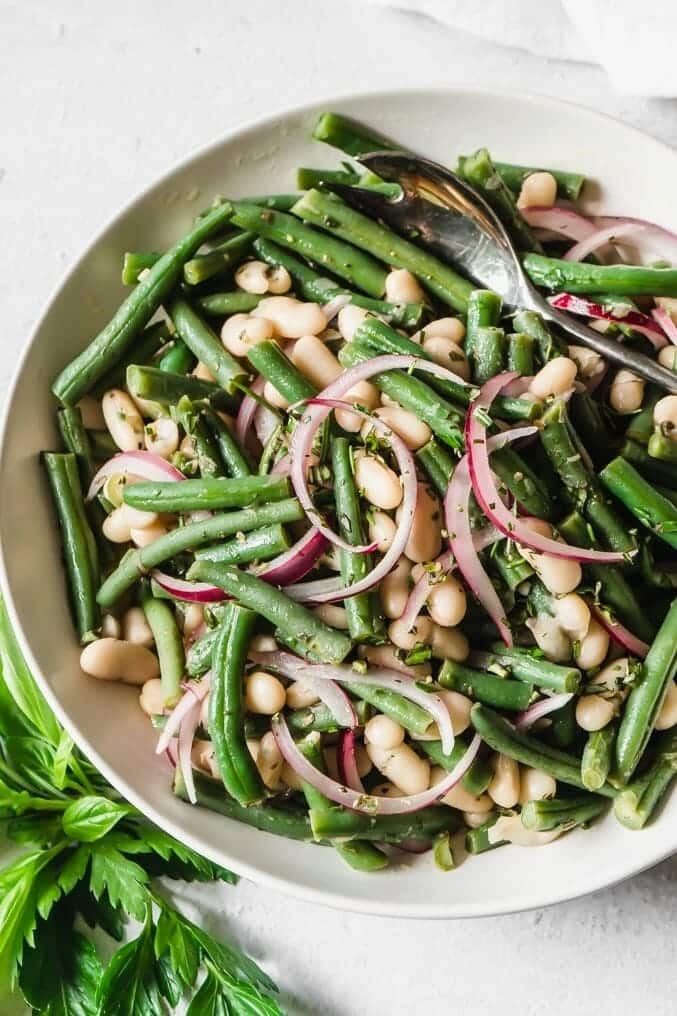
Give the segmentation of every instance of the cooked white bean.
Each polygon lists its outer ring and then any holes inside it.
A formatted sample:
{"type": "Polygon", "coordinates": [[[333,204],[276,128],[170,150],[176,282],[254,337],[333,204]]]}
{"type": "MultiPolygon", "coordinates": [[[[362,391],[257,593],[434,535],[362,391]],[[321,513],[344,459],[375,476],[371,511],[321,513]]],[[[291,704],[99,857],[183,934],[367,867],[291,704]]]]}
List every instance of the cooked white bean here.
{"type": "Polygon", "coordinates": [[[411,564],[406,558],[402,557],[392,571],[384,577],[379,587],[379,593],[383,609],[386,617],[393,619],[399,618],[402,614],[409,594],[410,586],[411,564]]]}
{"type": "Polygon", "coordinates": [[[663,434],[673,439],[677,438],[677,396],[665,396],[659,400],[654,407],[653,418],[655,426],[660,428],[663,434]]]}
{"type": "Polygon", "coordinates": [[[581,728],[589,732],[600,730],[608,724],[615,714],[617,706],[613,699],[606,698],[599,694],[584,695],[579,698],[576,705],[576,721],[581,728]]]}
{"type": "Polygon", "coordinates": [[[579,643],[575,657],[577,666],[584,670],[589,670],[601,665],[608,653],[610,642],[610,637],[608,633],[596,618],[592,617],[590,621],[586,636],[579,643]]]}
{"type": "Polygon", "coordinates": [[[320,390],[326,387],[342,373],[343,369],[333,352],[326,346],[322,340],[313,335],[306,335],[298,339],[294,345],[291,357],[292,362],[305,377],[320,390]]]}
{"type": "MultiPolygon", "coordinates": [[[[486,814],[493,809],[493,802],[487,794],[476,796],[469,792],[459,783],[449,791],[439,802],[464,812],[471,812],[477,815],[481,814],[486,818],[486,814]]],[[[443,767],[434,766],[430,774],[430,785],[434,786],[441,782],[449,773],[443,767]]]]}
{"type": "Polygon", "coordinates": [[[143,447],[144,435],[143,421],[135,403],[127,393],[119,389],[112,389],[104,393],[102,400],[102,410],[107,428],[117,447],[124,452],[134,451],[143,447]]]}
{"type": "Polygon", "coordinates": [[[522,767],[520,777],[520,788],[519,803],[523,804],[532,800],[542,800],[554,797],[557,789],[556,781],[551,775],[539,769],[528,767],[522,767]]]}
{"type": "Polygon", "coordinates": [[[154,419],[162,415],[165,411],[160,403],[138,397],[139,396],[131,396],[133,402],[141,416],[145,418],[154,419]]]}
{"type": "Polygon", "coordinates": [[[243,313],[238,313],[228,318],[224,323],[221,330],[221,339],[224,346],[233,356],[245,357],[251,347],[265,340],[272,338],[275,333],[275,327],[272,321],[263,316],[253,316],[243,313]]]}
{"type": "Polygon", "coordinates": [[[433,623],[426,615],[420,614],[409,628],[399,619],[392,621],[388,628],[388,635],[390,640],[396,647],[409,652],[417,645],[431,643],[433,628],[433,623]]]}
{"type": "Polygon", "coordinates": [[[238,287],[248,293],[253,294],[262,295],[268,292],[269,288],[269,280],[268,278],[269,266],[264,262],[254,260],[243,263],[236,271],[234,277],[235,282],[238,287]]]}
{"type": "Polygon", "coordinates": [[[77,403],[77,407],[80,411],[82,418],[82,422],[86,429],[91,430],[101,430],[106,428],[106,422],[102,410],[101,401],[92,396],[85,396],[77,403]]]}
{"type": "Polygon", "coordinates": [[[303,782],[300,776],[296,773],[294,769],[285,762],[282,768],[281,779],[282,784],[292,790],[299,791],[303,790],[303,782]]]}
{"type": "Polygon", "coordinates": [[[432,361],[450,370],[464,380],[470,380],[470,367],[468,359],[460,346],[452,340],[443,336],[432,336],[424,338],[423,345],[423,350],[432,361]]]}
{"type": "Polygon", "coordinates": [[[273,715],[284,707],[286,700],[286,688],[277,677],[261,670],[255,670],[245,677],[245,700],[246,708],[251,712],[262,715],[273,715]]]}
{"type": "Polygon", "coordinates": [[[611,384],[609,395],[609,402],[612,408],[621,415],[633,413],[640,409],[643,401],[645,384],[644,380],[627,370],[621,369],[616,374],[611,384]]]}
{"type": "MultiPolygon", "coordinates": [[[[428,442],[432,436],[432,432],[426,423],[420,420],[412,413],[402,408],[389,406],[376,409],[373,415],[380,419],[397,435],[401,438],[410,450],[416,450],[428,442]]],[[[366,420],[362,427],[362,434],[364,438],[374,429],[370,421],[366,420]]]]}
{"type": "Polygon", "coordinates": [[[358,774],[361,778],[365,777],[372,770],[372,764],[365,748],[361,745],[357,745],[355,749],[355,754],[356,766],[358,774]]]}
{"type": "Polygon", "coordinates": [[[513,808],[519,800],[520,786],[519,764],[513,758],[500,753],[492,755],[491,762],[494,774],[487,789],[488,794],[497,805],[504,808],[513,808]]]}
{"type": "Polygon", "coordinates": [[[574,361],[577,366],[579,376],[585,379],[589,379],[597,375],[600,371],[604,362],[602,356],[590,348],[582,346],[570,345],[568,348],[569,357],[574,361]]]}
{"type": "Polygon", "coordinates": [[[551,206],[555,203],[557,192],[557,182],[554,176],[546,171],[540,171],[529,174],[524,180],[517,201],[517,208],[522,209],[538,206],[551,206]]]}
{"type": "Polygon", "coordinates": [[[655,729],[660,730],[665,730],[674,727],[677,723],[677,683],[673,679],[668,686],[665,697],[662,704],[655,723],[655,729]]]}
{"type": "Polygon", "coordinates": [[[149,545],[168,533],[169,529],[166,522],[159,520],[152,525],[141,528],[135,527],[130,527],[130,540],[137,547],[144,547],[149,545]]]}
{"type": "Polygon", "coordinates": [[[338,752],[336,746],[330,746],[323,748],[322,753],[327,774],[331,778],[340,783],[340,775],[338,765],[338,752]]]}
{"type": "Polygon", "coordinates": [[[573,386],[577,372],[577,365],[573,360],[567,357],[559,356],[547,362],[533,378],[528,389],[536,398],[545,399],[551,396],[561,395],[573,386]]]}
{"type": "Polygon", "coordinates": [[[159,677],[159,664],[156,655],[146,647],[110,637],[105,637],[89,643],[83,650],[80,657],[80,665],[83,671],[93,677],[103,680],[121,680],[129,684],[141,685],[154,678],[159,677]]]}
{"type": "Polygon", "coordinates": [[[141,607],[131,607],[124,614],[122,620],[122,636],[125,641],[144,646],[148,648],[152,647],[154,643],[154,636],[143,610],[141,607]]]}
{"type": "Polygon", "coordinates": [[[364,730],[364,741],[372,744],[381,749],[393,749],[404,742],[405,730],[401,725],[386,715],[376,714],[366,724],[364,730]]]}
{"type": "Polygon", "coordinates": [[[185,636],[190,636],[198,630],[204,623],[204,611],[202,606],[198,603],[188,603],[184,609],[182,630],[185,636]]]}
{"type": "Polygon", "coordinates": [[[286,410],[290,404],[286,398],[279,392],[271,382],[266,381],[264,386],[263,393],[264,399],[274,407],[286,410]]]}
{"type": "Polygon", "coordinates": [[[185,435],[181,441],[179,448],[181,455],[188,460],[194,460],[197,456],[197,450],[195,441],[193,437],[189,435],[185,435]]]}
{"type": "Polygon", "coordinates": [[[326,603],[313,608],[313,613],[320,618],[327,624],[334,628],[342,630],[348,630],[348,624],[345,608],[341,607],[336,604],[326,603]]]}
{"type": "Polygon", "coordinates": [[[280,785],[284,761],[272,731],[268,731],[262,736],[256,758],[256,765],[264,785],[270,790],[274,790],[280,785]]]}
{"type": "Polygon", "coordinates": [[[215,376],[203,362],[199,360],[192,372],[192,376],[204,381],[215,382],[216,380],[215,376]]]}
{"type": "Polygon", "coordinates": [[[464,618],[467,608],[467,598],[464,586],[455,576],[450,575],[441,581],[434,583],[431,588],[427,600],[427,609],[434,622],[443,627],[453,627],[459,624],[464,618]]]}
{"type": "Polygon", "coordinates": [[[415,303],[425,302],[425,293],[414,275],[406,269],[392,269],[386,277],[385,286],[385,300],[396,304],[415,303]]]}
{"type": "Polygon", "coordinates": [[[290,275],[286,268],[280,265],[268,266],[268,292],[274,295],[281,295],[287,293],[292,287],[292,280],[290,275]]]}
{"type": "Polygon", "coordinates": [[[160,417],[144,427],[144,438],[145,446],[148,451],[158,455],[163,458],[168,459],[177,451],[179,443],[179,431],[176,422],[168,417],[160,417]]]}
{"type": "MultiPolygon", "coordinates": [[[[518,551],[530,564],[547,589],[556,596],[564,595],[575,590],[582,580],[582,570],[580,564],[576,561],[560,558],[544,553],[537,552],[522,546],[517,546],[518,551]]],[[[533,531],[552,538],[552,528],[544,520],[530,519],[525,519],[524,524],[533,531]]]]}
{"type": "MultiPolygon", "coordinates": [[[[440,554],[442,543],[442,507],[436,493],[426,483],[417,483],[418,495],[410,532],[404,552],[406,557],[415,562],[431,561],[440,554]]],[[[401,508],[397,513],[398,521],[401,513],[401,508]]]]}
{"type": "Polygon", "coordinates": [[[449,714],[451,721],[454,735],[459,735],[469,728],[471,723],[470,715],[473,704],[472,700],[461,693],[455,691],[443,689],[437,693],[443,702],[449,714]]]}
{"type": "Polygon", "coordinates": [[[132,529],[144,529],[156,525],[159,519],[158,513],[152,512],[145,512],[125,504],[116,508],[107,516],[102,525],[102,530],[107,539],[113,542],[122,543],[130,541],[132,529]]]}
{"type": "Polygon", "coordinates": [[[358,655],[372,666],[385,668],[401,672],[413,677],[417,680],[424,680],[430,677],[431,671],[430,665],[427,663],[410,666],[404,663],[398,656],[394,647],[386,645],[378,646],[359,646],[358,655]]]}
{"type": "Polygon", "coordinates": [[[431,321],[419,332],[413,338],[418,342],[423,342],[424,346],[427,339],[439,337],[448,339],[459,345],[463,343],[466,332],[465,325],[460,319],[452,317],[446,317],[431,321]]]}
{"type": "Polygon", "coordinates": [[[658,362],[663,366],[669,369],[677,371],[677,346],[669,344],[659,350],[657,356],[658,362]]]}
{"type": "Polygon", "coordinates": [[[193,765],[201,772],[213,779],[220,780],[220,772],[216,761],[212,742],[207,740],[195,739],[191,751],[191,760],[193,765]]]}
{"type": "Polygon", "coordinates": [[[543,613],[527,619],[525,623],[530,630],[538,647],[542,650],[547,658],[553,662],[562,662],[571,658],[571,645],[570,641],[555,618],[548,614],[543,613]]]}
{"type": "MultiPolygon", "coordinates": [[[[381,400],[379,390],[368,381],[360,381],[355,385],[342,397],[341,401],[347,402],[372,412],[378,407],[381,400]]],[[[335,420],[341,428],[351,433],[356,433],[361,429],[363,421],[362,417],[347,410],[335,410],[335,420]]]]}
{"type": "Polygon", "coordinates": [[[295,339],[305,335],[317,335],[325,330],[327,322],[321,308],[317,304],[302,302],[292,297],[286,296],[265,297],[252,312],[253,317],[264,317],[271,321],[275,328],[277,335],[283,338],[295,339]]]}
{"type": "Polygon", "coordinates": [[[523,825],[520,815],[505,815],[498,818],[488,831],[488,838],[490,843],[495,844],[503,842],[508,842],[518,846],[533,847],[543,846],[552,842],[560,836],[563,831],[561,827],[550,831],[541,831],[529,830],[523,825]]]}
{"type": "Polygon", "coordinates": [[[433,627],[431,645],[433,657],[440,659],[450,659],[456,662],[463,662],[468,658],[470,651],[468,639],[460,629],[451,627],[442,627],[434,623],[433,627]]]}
{"type": "Polygon", "coordinates": [[[105,637],[120,638],[121,632],[121,626],[119,621],[114,615],[106,613],[102,616],[101,623],[101,628],[102,636],[105,637]]]}
{"type": "Polygon", "coordinates": [[[102,491],[106,499],[115,507],[120,507],[124,502],[123,496],[125,490],[128,485],[134,482],[138,482],[139,478],[127,473],[115,473],[108,477],[103,486],[102,491]]]}
{"type": "Polygon", "coordinates": [[[397,528],[395,521],[388,515],[384,512],[376,510],[371,515],[368,528],[368,540],[377,544],[377,550],[382,554],[386,553],[392,544],[397,528]]]}
{"type": "Polygon", "coordinates": [[[356,486],[365,499],[378,508],[389,510],[398,507],[402,500],[403,490],[399,477],[385,462],[366,452],[359,450],[354,454],[354,471],[356,486]]]}
{"type": "Polygon", "coordinates": [[[487,813],[486,813],[468,811],[463,813],[463,819],[466,827],[472,829],[476,829],[486,824],[487,820],[487,813]]]}
{"type": "Polygon", "coordinates": [[[381,748],[368,741],[365,746],[368,755],[372,763],[381,773],[404,793],[410,795],[420,793],[428,788],[430,776],[430,766],[428,762],[417,755],[407,744],[403,743],[391,749],[381,748]]]}
{"type": "Polygon", "coordinates": [[[319,697],[315,688],[304,685],[302,681],[295,681],[286,688],[286,705],[292,709],[306,708],[318,702],[319,697]]]}
{"type": "Polygon", "coordinates": [[[369,312],[364,308],[359,307],[353,304],[348,304],[339,311],[337,322],[339,331],[344,341],[348,342],[352,341],[355,332],[364,319],[368,316],[369,312]]]}
{"type": "Polygon", "coordinates": [[[576,593],[569,593],[555,600],[556,618],[562,628],[573,641],[582,641],[588,633],[591,617],[591,611],[584,599],[576,593]]]}
{"type": "Polygon", "coordinates": [[[249,651],[258,653],[269,652],[274,652],[278,650],[278,643],[272,635],[262,634],[258,634],[251,639],[249,651]]]}
{"type": "Polygon", "coordinates": [[[150,716],[162,714],[164,710],[164,700],[165,698],[161,680],[157,677],[143,683],[139,698],[139,704],[143,712],[150,716]]]}

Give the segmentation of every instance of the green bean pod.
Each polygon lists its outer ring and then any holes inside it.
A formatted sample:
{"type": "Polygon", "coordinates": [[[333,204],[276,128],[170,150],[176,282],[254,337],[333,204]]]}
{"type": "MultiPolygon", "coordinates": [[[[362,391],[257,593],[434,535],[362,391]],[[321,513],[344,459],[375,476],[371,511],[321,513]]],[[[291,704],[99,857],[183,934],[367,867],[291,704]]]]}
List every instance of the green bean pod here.
{"type": "Polygon", "coordinates": [[[123,495],[126,504],[144,511],[175,512],[180,511],[213,510],[244,507],[248,505],[280,501],[289,497],[290,485],[288,477],[272,476],[252,476],[241,477],[207,477],[184,480],[178,483],[171,481],[147,481],[126,485],[123,495]]]}
{"type": "Polygon", "coordinates": [[[141,604],[148,624],[152,632],[159,661],[163,696],[165,707],[172,707],[180,696],[185,667],[185,657],[182,638],[173,609],[165,602],[153,597],[148,587],[143,585],[141,595],[141,604]]]}

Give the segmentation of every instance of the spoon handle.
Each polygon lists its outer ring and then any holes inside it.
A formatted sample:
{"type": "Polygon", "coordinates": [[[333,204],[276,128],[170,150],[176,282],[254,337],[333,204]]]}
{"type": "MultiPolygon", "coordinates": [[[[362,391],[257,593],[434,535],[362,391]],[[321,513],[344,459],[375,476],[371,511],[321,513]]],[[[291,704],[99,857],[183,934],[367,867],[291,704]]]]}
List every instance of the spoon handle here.
{"type": "Polygon", "coordinates": [[[673,395],[677,394],[677,373],[664,367],[648,356],[625,346],[617,340],[598,332],[566,313],[554,308],[534,290],[530,288],[529,296],[532,309],[537,311],[550,324],[555,324],[580,344],[590,348],[601,355],[609,361],[638,375],[673,395]]]}

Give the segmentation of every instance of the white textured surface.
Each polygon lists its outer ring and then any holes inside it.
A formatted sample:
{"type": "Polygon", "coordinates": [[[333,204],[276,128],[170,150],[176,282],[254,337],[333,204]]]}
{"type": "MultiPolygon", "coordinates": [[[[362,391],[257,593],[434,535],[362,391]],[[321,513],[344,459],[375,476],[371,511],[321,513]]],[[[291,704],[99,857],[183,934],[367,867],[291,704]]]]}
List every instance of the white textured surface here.
{"type": "MultiPolygon", "coordinates": [[[[317,96],[384,87],[443,83],[547,92],[603,109],[677,145],[677,103],[613,97],[601,71],[500,49],[410,16],[343,3],[328,3],[204,0],[193,6],[171,0],[118,0],[113,7],[67,0],[0,2],[0,107],[4,116],[0,153],[0,303],[3,313],[0,391],[4,388],[23,340],[64,269],[114,210],[176,159],[240,121],[317,96]]],[[[276,976],[290,998],[290,1011],[325,1016],[380,1016],[403,1013],[446,1014],[453,1007],[475,1016],[502,1011],[508,1016],[589,1015],[611,1005],[619,1016],[647,1010],[655,1016],[673,1014],[677,862],[672,860],[616,889],[547,911],[464,923],[407,923],[332,912],[261,891],[252,885],[189,892],[214,927],[231,930],[276,976]]]]}

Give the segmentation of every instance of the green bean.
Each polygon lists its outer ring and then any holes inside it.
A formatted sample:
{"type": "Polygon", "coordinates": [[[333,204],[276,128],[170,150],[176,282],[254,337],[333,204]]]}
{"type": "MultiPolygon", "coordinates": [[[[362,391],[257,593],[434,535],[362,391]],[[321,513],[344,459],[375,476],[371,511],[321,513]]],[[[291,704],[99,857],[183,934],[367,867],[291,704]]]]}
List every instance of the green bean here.
{"type": "Polygon", "coordinates": [[[196,465],[201,477],[205,478],[209,477],[222,476],[224,472],[218,447],[199,409],[194,406],[190,399],[185,396],[179,400],[175,410],[176,419],[192,442],[195,450],[195,460],[189,463],[193,470],[196,465]]]}
{"type": "Polygon", "coordinates": [[[195,552],[196,559],[231,564],[241,564],[268,560],[290,548],[290,541],[283,526],[279,524],[273,524],[252,531],[248,534],[239,534],[236,538],[224,543],[206,547],[195,552]]]}
{"type": "Polygon", "coordinates": [[[656,394],[652,393],[648,397],[645,395],[644,405],[640,411],[630,416],[628,424],[625,431],[625,439],[635,441],[646,446],[654,431],[653,413],[655,404],[657,400],[656,394]]]}
{"type": "Polygon", "coordinates": [[[677,465],[677,442],[664,434],[657,428],[651,436],[648,442],[647,449],[648,454],[653,458],[662,460],[677,465]]]}
{"type": "Polygon", "coordinates": [[[607,462],[613,453],[614,446],[617,442],[607,426],[602,405],[589,394],[584,392],[575,394],[569,404],[569,412],[573,427],[582,444],[588,451],[589,456],[595,467],[599,468],[607,462]]]}
{"type": "Polygon", "coordinates": [[[261,209],[246,203],[236,202],[233,220],[236,224],[307,258],[371,296],[381,298],[385,291],[386,271],[370,256],[350,244],[329,236],[302,222],[294,215],[261,209]]]}
{"type": "Polygon", "coordinates": [[[601,265],[550,258],[536,253],[527,253],[523,259],[523,265],[532,282],[537,286],[554,291],[565,291],[577,294],[595,293],[603,290],[612,295],[628,295],[677,296],[677,270],[670,268],[651,268],[633,265],[601,265]]]}
{"type": "Polygon", "coordinates": [[[151,268],[159,261],[162,256],[162,252],[149,252],[136,251],[132,252],[125,252],[123,260],[123,264],[121,276],[121,280],[124,285],[135,285],[139,280],[139,275],[144,271],[151,268]]]}
{"type": "Polygon", "coordinates": [[[614,803],[614,813],[619,822],[628,828],[634,830],[641,829],[649,819],[674,779],[677,769],[677,728],[673,728],[661,734],[656,741],[656,753],[649,768],[619,792],[614,803]]]}
{"type": "MultiPolygon", "coordinates": [[[[313,836],[307,811],[285,807],[279,807],[268,802],[264,804],[244,807],[223,792],[223,786],[197,772],[194,776],[197,801],[199,805],[226,817],[271,834],[302,841],[313,841],[313,836]]],[[[183,800],[188,800],[186,789],[180,769],[176,768],[173,790],[176,796],[183,800]]]]}
{"type": "Polygon", "coordinates": [[[453,832],[458,828],[459,820],[454,810],[444,806],[431,806],[411,814],[372,816],[331,804],[324,807],[311,809],[310,822],[316,840],[352,839],[356,838],[386,843],[396,844],[408,840],[431,840],[439,833],[445,831],[453,832]]]}
{"type": "Polygon", "coordinates": [[[507,367],[508,371],[516,371],[523,376],[530,376],[534,374],[534,349],[535,341],[533,337],[525,332],[517,332],[508,336],[507,367]]]}
{"type": "Polygon", "coordinates": [[[214,209],[198,223],[150,269],[148,275],[135,287],[103,330],[59,375],[53,385],[53,391],[56,397],[68,405],[75,404],[112,368],[119,362],[138,335],[179,280],[185,261],[231,217],[231,205],[223,204],[214,209]]]}
{"type": "Polygon", "coordinates": [[[283,524],[301,520],[305,514],[295,497],[285,500],[226,513],[219,513],[210,518],[182,526],[166,534],[145,547],[129,551],[123,558],[115,571],[108,576],[98,591],[97,598],[100,605],[105,608],[113,606],[124,592],[132,586],[145,574],[171,558],[188,550],[240,533],[244,533],[277,523],[283,524]]]}
{"type": "Polygon", "coordinates": [[[458,158],[458,174],[472,186],[477,189],[503,222],[518,248],[527,251],[541,251],[542,247],[517,207],[514,196],[497,171],[486,148],[482,148],[470,156],[458,158]]]}
{"type": "Polygon", "coordinates": [[[426,732],[433,721],[430,713],[417,704],[410,701],[394,691],[360,683],[359,674],[356,670],[356,680],[340,682],[350,693],[363,700],[401,725],[411,734],[420,736],[426,732]]]}
{"type": "Polygon", "coordinates": [[[285,268],[293,279],[297,293],[306,300],[318,303],[324,303],[338,295],[349,295],[351,303],[381,316],[395,326],[409,329],[419,327],[425,309],[423,303],[396,304],[368,297],[339,286],[334,280],[322,275],[302,261],[270,240],[259,237],[254,243],[254,249],[257,256],[270,265],[279,265],[285,268]]]}
{"type": "Polygon", "coordinates": [[[423,446],[416,451],[416,457],[428,476],[434,487],[440,495],[445,496],[453,472],[455,461],[446,448],[433,437],[423,446]]]}
{"type": "Polygon", "coordinates": [[[586,179],[584,175],[574,172],[549,169],[540,169],[507,163],[499,162],[494,162],[495,168],[505,183],[514,194],[518,195],[526,178],[536,172],[545,172],[550,174],[555,178],[557,185],[557,193],[559,197],[574,201],[578,200],[586,179]]]}
{"type": "Polygon", "coordinates": [[[576,699],[572,698],[563,706],[550,714],[551,725],[547,732],[548,739],[555,747],[562,748],[569,747],[577,740],[578,728],[575,717],[576,705],[576,699]]]}
{"type": "Polygon", "coordinates": [[[81,491],[76,456],[71,453],[43,453],[42,459],[45,467],[62,536],[63,555],[68,579],[70,598],[81,643],[86,643],[96,638],[100,625],[100,615],[95,596],[97,579],[95,559],[96,545],[86,517],[81,491]]]}
{"type": "Polygon", "coordinates": [[[492,842],[489,837],[490,830],[492,829],[496,821],[495,816],[487,822],[478,828],[467,830],[465,836],[465,846],[467,853],[473,855],[486,852],[501,846],[505,845],[508,841],[500,841],[492,842]]]}
{"type": "Polygon", "coordinates": [[[208,671],[211,666],[212,655],[218,632],[218,629],[210,629],[193,642],[188,649],[186,660],[186,668],[188,675],[194,678],[199,677],[208,671]]]}
{"type": "Polygon", "coordinates": [[[359,173],[343,169],[339,170],[319,169],[307,167],[298,167],[297,172],[297,188],[302,191],[333,183],[342,183],[348,185],[358,185],[360,178],[359,173]]]}
{"type": "Polygon", "coordinates": [[[170,304],[169,312],[180,337],[200,362],[204,363],[219,384],[227,391],[232,392],[237,384],[246,379],[247,375],[242,366],[226,350],[218,337],[206,323],[202,321],[190,305],[183,300],[177,299],[170,304]]]}
{"type": "MultiPolygon", "coordinates": [[[[322,702],[308,707],[302,708],[289,712],[286,717],[290,729],[295,732],[305,734],[313,731],[322,732],[335,732],[340,729],[335,717],[329,708],[322,702]]],[[[367,702],[358,699],[352,703],[357,716],[358,725],[364,725],[371,716],[371,708],[367,702]]]]}
{"type": "Polygon", "coordinates": [[[510,590],[514,591],[534,574],[533,568],[519,553],[511,540],[503,540],[495,546],[489,557],[489,561],[495,566],[499,574],[510,590]]]}
{"type": "Polygon", "coordinates": [[[355,839],[347,842],[332,841],[333,847],[346,863],[355,870],[369,872],[382,870],[388,867],[390,862],[387,854],[369,841],[355,839]]]}
{"type": "Polygon", "coordinates": [[[497,326],[501,317],[502,307],[502,301],[499,295],[490,290],[474,289],[471,293],[468,300],[466,333],[465,342],[465,353],[469,359],[473,356],[477,333],[481,328],[497,326]]]}
{"type": "Polygon", "coordinates": [[[640,523],[673,548],[677,549],[677,507],[639,474],[633,466],[621,457],[616,457],[600,472],[600,479],[610,492],[622,502],[640,523]]]}
{"type": "Polygon", "coordinates": [[[633,685],[625,704],[619,727],[615,748],[616,773],[622,784],[629,781],[641,759],[652,732],[664,698],[677,670],[677,600],[674,600],[642,664],[640,679],[633,685]]]}
{"type": "Polygon", "coordinates": [[[581,672],[577,668],[553,663],[546,658],[534,656],[531,650],[517,647],[508,648],[501,643],[495,643],[490,646],[490,656],[492,661],[510,669],[513,676],[519,680],[542,688],[546,688],[559,692],[576,692],[580,686],[581,672]]]}
{"type": "Polygon", "coordinates": [[[89,437],[92,449],[92,453],[95,460],[100,460],[109,458],[119,451],[108,431],[91,429],[87,432],[89,437]]]}
{"type": "Polygon", "coordinates": [[[150,362],[158,351],[172,338],[168,325],[166,321],[159,321],[146,327],[123,356],[91,387],[91,394],[96,397],[100,397],[107,391],[113,388],[122,388],[126,382],[126,372],[129,364],[146,364],[150,362]]]}
{"type": "Polygon", "coordinates": [[[523,711],[528,706],[533,694],[533,687],[518,680],[512,680],[475,670],[448,659],[443,664],[437,680],[444,687],[467,695],[478,701],[509,711],[523,711]]]}
{"type": "MultiPolygon", "coordinates": [[[[472,706],[471,719],[475,730],[492,749],[507,755],[524,765],[543,770],[557,780],[585,790],[581,776],[580,760],[576,757],[542,743],[531,735],[518,731],[503,717],[488,707],[479,703],[472,706]]],[[[602,787],[598,788],[598,793],[610,797],[615,796],[615,790],[606,782],[602,787]]]]}
{"type": "Polygon", "coordinates": [[[539,518],[549,520],[553,519],[554,507],[546,488],[538,475],[513,448],[507,446],[492,453],[490,459],[492,468],[504,485],[522,507],[528,513],[539,518]]]}
{"type": "Polygon", "coordinates": [[[259,294],[253,294],[238,290],[238,291],[214,293],[199,298],[196,302],[201,311],[212,316],[228,316],[240,313],[247,313],[254,310],[263,297],[259,294]]]}
{"type": "Polygon", "coordinates": [[[520,332],[528,335],[533,338],[539,356],[543,364],[556,356],[563,355],[568,355],[568,346],[560,337],[553,334],[538,313],[528,310],[522,310],[517,313],[513,320],[514,327],[520,332]]]}
{"type": "Polygon", "coordinates": [[[244,507],[248,505],[280,501],[289,497],[290,485],[288,478],[280,476],[248,476],[235,478],[211,477],[185,480],[179,483],[172,481],[141,482],[127,485],[123,494],[125,504],[146,511],[174,512],[179,511],[213,510],[244,507]]]}
{"type": "Polygon", "coordinates": [[[160,370],[175,374],[187,374],[192,370],[196,363],[196,358],[192,352],[181,339],[175,338],[172,343],[171,348],[162,356],[157,365],[160,370]]]}
{"type": "Polygon", "coordinates": [[[248,750],[244,730],[244,698],[243,681],[249,643],[257,621],[257,613],[230,602],[226,607],[219,629],[212,656],[212,674],[209,696],[209,729],[216,761],[226,790],[240,805],[247,806],[260,803],[265,797],[265,789],[255,763],[248,750]]]}
{"type": "Polygon", "coordinates": [[[285,354],[275,340],[265,340],[251,347],[247,355],[254,368],[291,404],[313,397],[317,392],[315,386],[309,381],[304,376],[285,354]]]}
{"type": "Polygon", "coordinates": [[[620,456],[635,467],[640,473],[653,483],[666,486],[672,489],[677,489],[677,469],[672,464],[650,457],[645,447],[632,439],[624,442],[620,450],[620,456]]]}
{"type": "Polygon", "coordinates": [[[391,266],[409,270],[418,277],[423,284],[443,302],[456,310],[465,311],[472,285],[433,255],[417,247],[385,226],[356,211],[332,194],[318,190],[311,190],[306,192],[292,208],[294,214],[347,241],[391,266]]]}
{"type": "Polygon", "coordinates": [[[184,396],[194,401],[203,400],[207,401],[216,409],[234,412],[238,407],[238,401],[232,394],[227,392],[217,384],[195,377],[172,373],[154,367],[131,365],[127,369],[127,387],[133,397],[163,404],[175,405],[184,396]]]}
{"type": "Polygon", "coordinates": [[[352,648],[352,642],[347,635],[329,626],[305,607],[293,601],[280,590],[246,572],[240,572],[237,568],[200,559],[194,563],[188,573],[188,578],[214,583],[245,606],[257,611],[276,627],[277,637],[309,659],[324,663],[340,663],[352,648]]]}
{"type": "Polygon", "coordinates": [[[608,804],[603,798],[590,795],[577,797],[529,801],[523,805],[521,812],[522,824],[528,829],[536,831],[547,831],[560,828],[569,829],[577,825],[587,823],[598,817],[608,804]]]}
{"type": "Polygon", "coordinates": [[[80,475],[84,484],[89,484],[95,471],[90,436],[83,423],[81,410],[77,407],[65,407],[57,411],[57,420],[63,443],[68,451],[76,456],[80,475]]]}
{"type": "Polygon", "coordinates": [[[505,334],[503,328],[491,327],[479,327],[475,332],[472,353],[473,377],[476,384],[480,385],[501,372],[503,368],[503,364],[505,348],[505,334]]]}
{"type": "Polygon", "coordinates": [[[583,783],[588,790],[595,791],[605,783],[610,772],[617,729],[615,723],[610,723],[605,727],[589,734],[584,748],[581,763],[581,774],[583,783]]]}
{"type": "MultiPolygon", "coordinates": [[[[331,448],[334,483],[333,489],[340,535],[349,543],[361,545],[365,542],[364,528],[358,494],[354,478],[350,444],[345,437],[334,437],[331,448]]],[[[380,627],[373,608],[373,600],[368,592],[344,600],[348,629],[352,639],[359,642],[374,640],[380,627]]],[[[339,552],[342,582],[347,587],[367,575],[372,566],[370,554],[354,554],[341,548],[339,552]]]]}
{"type": "MultiPolygon", "coordinates": [[[[441,766],[448,771],[452,771],[462,758],[468,747],[467,743],[457,736],[451,753],[445,755],[440,741],[419,741],[418,746],[431,760],[435,765],[441,766]]],[[[494,775],[493,770],[487,758],[477,756],[463,777],[461,783],[465,790],[474,795],[478,796],[485,792],[494,775]]]]}
{"type": "Polygon", "coordinates": [[[223,274],[239,264],[249,255],[252,246],[253,236],[251,232],[244,231],[228,239],[208,253],[197,255],[185,263],[183,271],[184,281],[191,286],[197,285],[215,276],[223,274]]]}
{"type": "Polygon", "coordinates": [[[181,691],[181,682],[184,676],[185,660],[182,637],[177,624],[174,610],[165,602],[152,596],[148,587],[144,584],[141,591],[141,604],[148,624],[152,632],[159,661],[164,705],[169,708],[177,702],[181,691]]]}
{"type": "Polygon", "coordinates": [[[335,147],[352,156],[358,156],[368,152],[399,148],[383,136],[358,122],[340,114],[327,112],[320,115],[313,130],[313,138],[335,147]]]}
{"type": "Polygon", "coordinates": [[[222,418],[208,406],[202,410],[203,418],[211,433],[216,444],[227,475],[233,478],[241,478],[252,474],[252,469],[249,461],[245,453],[240,447],[228,426],[222,418]]]}

